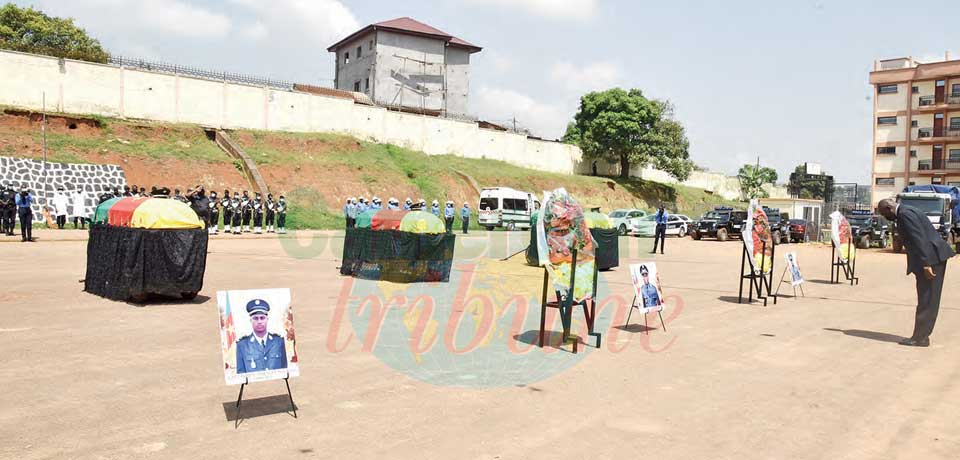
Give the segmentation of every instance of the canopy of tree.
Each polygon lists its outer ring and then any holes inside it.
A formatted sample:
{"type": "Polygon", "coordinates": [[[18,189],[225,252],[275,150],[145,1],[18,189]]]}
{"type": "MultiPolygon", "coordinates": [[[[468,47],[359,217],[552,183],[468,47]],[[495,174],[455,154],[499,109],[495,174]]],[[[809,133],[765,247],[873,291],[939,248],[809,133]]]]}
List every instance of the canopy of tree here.
{"type": "Polygon", "coordinates": [[[750,164],[740,167],[737,177],[740,183],[742,193],[746,199],[763,198],[769,197],[767,191],[762,188],[763,184],[771,184],[775,183],[778,177],[776,170],[766,167],[759,167],[750,164]]]}
{"type": "Polygon", "coordinates": [[[20,8],[11,3],[0,7],[0,49],[5,49],[101,63],[107,63],[108,55],[96,39],[92,38],[82,29],[74,25],[73,20],[52,17],[31,8],[20,8]]]}
{"type": "Polygon", "coordinates": [[[606,91],[589,93],[583,96],[573,122],[568,125],[564,141],[578,145],[582,149],[587,160],[604,160],[620,165],[620,177],[628,177],[631,166],[643,167],[650,165],[667,172],[679,180],[686,180],[694,166],[689,159],[689,144],[682,125],[673,118],[673,111],[669,102],[647,99],[639,89],[626,90],[615,88],[606,91]]]}

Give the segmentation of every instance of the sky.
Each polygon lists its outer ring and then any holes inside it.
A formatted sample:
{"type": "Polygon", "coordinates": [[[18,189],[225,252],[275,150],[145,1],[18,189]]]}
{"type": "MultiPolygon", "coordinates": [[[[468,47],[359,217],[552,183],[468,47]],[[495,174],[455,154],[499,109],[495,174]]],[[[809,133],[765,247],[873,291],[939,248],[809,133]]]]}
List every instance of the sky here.
{"type": "Polygon", "coordinates": [[[919,7],[891,1],[782,0],[717,1],[535,0],[199,0],[17,0],[16,4],[38,8],[51,15],[72,17],[112,53],[331,87],[335,60],[325,48],[367,24],[408,16],[485,48],[472,56],[469,111],[489,121],[511,120],[545,138],[559,138],[574,115],[583,93],[616,87],[641,89],[646,97],[669,100],[690,141],[691,159],[704,168],[734,175],[741,165],[758,161],[777,170],[783,183],[797,164],[816,161],[839,182],[870,182],[873,89],[867,81],[875,59],[911,56],[923,62],[942,60],[951,43],[960,43],[960,29],[952,23],[960,16],[960,2],[932,1],[919,7]]]}

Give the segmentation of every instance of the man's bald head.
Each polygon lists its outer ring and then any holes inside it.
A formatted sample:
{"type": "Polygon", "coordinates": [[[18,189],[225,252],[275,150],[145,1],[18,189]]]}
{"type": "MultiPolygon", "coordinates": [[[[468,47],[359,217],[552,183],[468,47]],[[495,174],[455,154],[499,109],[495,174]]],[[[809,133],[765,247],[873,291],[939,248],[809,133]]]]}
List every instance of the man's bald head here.
{"type": "Polygon", "coordinates": [[[878,204],[878,212],[882,215],[889,220],[896,220],[896,212],[897,204],[894,200],[888,199],[882,199],[878,204]]]}

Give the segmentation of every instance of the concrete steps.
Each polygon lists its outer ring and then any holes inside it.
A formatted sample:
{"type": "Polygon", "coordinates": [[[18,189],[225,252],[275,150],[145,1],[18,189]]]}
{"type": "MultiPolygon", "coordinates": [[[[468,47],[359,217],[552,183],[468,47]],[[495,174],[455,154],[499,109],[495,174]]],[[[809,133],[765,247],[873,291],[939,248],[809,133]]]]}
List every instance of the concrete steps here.
{"type": "Polygon", "coordinates": [[[259,171],[255,163],[231,137],[223,129],[204,128],[208,135],[222,150],[234,159],[240,160],[242,167],[242,171],[251,187],[259,191],[265,198],[268,193],[268,188],[266,183],[259,171]]]}

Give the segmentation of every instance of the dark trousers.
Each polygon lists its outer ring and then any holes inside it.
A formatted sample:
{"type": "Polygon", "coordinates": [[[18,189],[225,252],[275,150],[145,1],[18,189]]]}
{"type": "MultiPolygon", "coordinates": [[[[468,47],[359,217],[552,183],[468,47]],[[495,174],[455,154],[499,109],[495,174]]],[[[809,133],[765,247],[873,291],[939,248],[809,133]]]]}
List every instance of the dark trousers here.
{"type": "Polygon", "coordinates": [[[282,213],[277,215],[277,227],[280,228],[285,228],[286,213],[282,213]]]}
{"type": "Polygon", "coordinates": [[[256,227],[261,227],[262,225],[263,217],[263,213],[255,213],[253,219],[255,228],[256,227]]]}
{"type": "Polygon", "coordinates": [[[462,231],[463,235],[468,233],[469,221],[469,217],[463,217],[462,220],[462,231]]]}
{"type": "Polygon", "coordinates": [[[929,337],[933,330],[938,315],[946,267],[946,262],[945,262],[932,267],[936,277],[932,280],[927,280],[923,273],[915,274],[918,299],[914,331],[912,337],[916,339],[921,339],[929,337]]]}
{"type": "Polygon", "coordinates": [[[18,216],[20,220],[21,236],[24,241],[28,240],[32,240],[32,224],[33,216],[31,208],[18,208],[18,216]]]}
{"type": "Polygon", "coordinates": [[[274,225],[275,217],[275,212],[273,211],[269,211],[269,209],[266,213],[266,225],[268,226],[272,226],[274,225]]]}
{"type": "Polygon", "coordinates": [[[210,221],[208,227],[212,227],[217,228],[219,227],[219,211],[215,211],[211,210],[210,215],[210,221]]]}
{"type": "Polygon", "coordinates": [[[58,229],[63,229],[66,223],[67,219],[66,215],[57,215],[56,218],[56,222],[58,229]]]}
{"type": "Polygon", "coordinates": [[[242,225],[247,226],[249,226],[251,221],[252,213],[251,211],[242,211],[241,215],[242,219],[242,225]]]}
{"type": "Polygon", "coordinates": [[[228,209],[224,208],[223,215],[223,222],[225,226],[229,226],[232,225],[232,217],[233,215],[228,209]]]}
{"type": "Polygon", "coordinates": [[[73,224],[74,222],[75,229],[79,227],[81,228],[85,228],[86,218],[82,217],[74,217],[73,220],[73,224]]]}
{"type": "Polygon", "coordinates": [[[0,210],[0,217],[2,217],[3,229],[4,233],[8,235],[13,235],[15,226],[16,214],[16,208],[14,207],[0,210]]]}
{"type": "Polygon", "coordinates": [[[454,221],[454,217],[444,217],[445,221],[446,233],[452,233],[454,221]]]}
{"type": "Polygon", "coordinates": [[[653,252],[657,252],[658,243],[659,243],[661,255],[664,251],[665,245],[665,240],[666,224],[658,224],[655,231],[653,252]]]}
{"type": "Polygon", "coordinates": [[[355,218],[347,217],[346,218],[346,227],[349,228],[354,228],[355,226],[355,218]]]}

